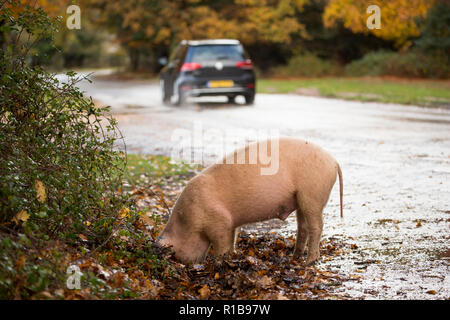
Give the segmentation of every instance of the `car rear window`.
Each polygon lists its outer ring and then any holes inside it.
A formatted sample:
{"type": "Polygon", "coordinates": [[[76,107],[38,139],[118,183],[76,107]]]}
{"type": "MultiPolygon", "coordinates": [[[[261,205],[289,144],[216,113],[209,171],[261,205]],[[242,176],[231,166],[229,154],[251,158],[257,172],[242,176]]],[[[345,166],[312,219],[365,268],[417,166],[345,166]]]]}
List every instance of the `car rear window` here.
{"type": "Polygon", "coordinates": [[[245,60],[245,56],[244,51],[241,45],[202,45],[198,46],[191,46],[187,54],[186,62],[198,62],[226,60],[237,61],[241,61],[245,60]]]}

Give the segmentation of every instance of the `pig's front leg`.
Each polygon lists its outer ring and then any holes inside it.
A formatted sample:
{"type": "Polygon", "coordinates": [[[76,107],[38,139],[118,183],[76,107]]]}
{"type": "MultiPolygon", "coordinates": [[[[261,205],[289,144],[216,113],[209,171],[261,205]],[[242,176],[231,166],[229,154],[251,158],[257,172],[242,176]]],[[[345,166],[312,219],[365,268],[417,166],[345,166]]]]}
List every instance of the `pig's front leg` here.
{"type": "Polygon", "coordinates": [[[205,229],[206,234],[208,238],[211,243],[214,250],[214,254],[217,256],[221,256],[227,253],[234,251],[234,247],[236,238],[236,229],[233,225],[231,219],[231,215],[226,211],[221,210],[211,215],[215,217],[212,219],[205,229]]]}

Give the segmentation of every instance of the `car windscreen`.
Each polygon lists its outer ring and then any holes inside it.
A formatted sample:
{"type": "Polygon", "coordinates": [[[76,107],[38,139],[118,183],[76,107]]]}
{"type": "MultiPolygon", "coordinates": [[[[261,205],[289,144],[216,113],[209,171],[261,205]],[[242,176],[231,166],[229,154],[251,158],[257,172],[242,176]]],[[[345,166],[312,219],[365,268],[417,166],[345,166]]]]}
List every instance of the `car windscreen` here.
{"type": "Polygon", "coordinates": [[[191,46],[188,51],[186,59],[186,62],[195,62],[199,63],[211,61],[229,60],[234,61],[241,61],[245,60],[245,56],[244,51],[241,45],[200,45],[198,46],[191,46]]]}

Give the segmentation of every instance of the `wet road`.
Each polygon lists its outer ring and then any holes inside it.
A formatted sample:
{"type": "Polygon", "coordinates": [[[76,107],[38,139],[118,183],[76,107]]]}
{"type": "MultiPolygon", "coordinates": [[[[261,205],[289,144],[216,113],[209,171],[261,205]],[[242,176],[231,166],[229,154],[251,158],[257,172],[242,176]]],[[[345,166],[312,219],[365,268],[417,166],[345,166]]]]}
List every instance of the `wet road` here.
{"type": "MultiPolygon", "coordinates": [[[[203,134],[202,144],[197,144],[197,149],[203,150],[206,164],[212,159],[207,156],[221,153],[224,140],[251,141],[251,133],[267,133],[271,130],[278,130],[281,135],[303,138],[320,145],[334,156],[341,165],[344,177],[344,219],[339,218],[339,206],[338,187],[336,183],[324,213],[324,226],[323,239],[332,237],[355,244],[355,250],[348,250],[329,261],[320,261],[319,267],[359,276],[336,289],[336,294],[353,298],[380,299],[450,299],[450,233],[450,111],[406,106],[356,102],[295,95],[257,94],[255,106],[231,105],[210,100],[192,101],[183,108],[162,106],[158,83],[141,81],[117,81],[95,80],[93,84],[81,83],[80,87],[97,101],[111,106],[125,139],[128,152],[172,155],[181,135],[188,135],[191,142],[203,134]]],[[[295,215],[291,215],[285,222],[271,222],[258,227],[263,229],[278,228],[289,234],[296,233],[295,215]]]]}

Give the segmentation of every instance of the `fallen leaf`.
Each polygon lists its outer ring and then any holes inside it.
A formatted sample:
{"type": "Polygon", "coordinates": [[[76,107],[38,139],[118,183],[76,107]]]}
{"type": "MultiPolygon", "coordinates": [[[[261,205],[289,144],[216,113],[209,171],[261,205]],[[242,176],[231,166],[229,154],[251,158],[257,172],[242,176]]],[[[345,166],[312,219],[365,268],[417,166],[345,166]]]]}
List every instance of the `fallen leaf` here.
{"type": "Polygon", "coordinates": [[[58,289],[54,291],[54,294],[59,297],[63,298],[64,296],[64,290],[62,289],[58,289]]]}
{"type": "Polygon", "coordinates": [[[20,212],[15,215],[12,219],[12,221],[19,225],[20,221],[25,222],[29,219],[30,215],[24,210],[21,210],[20,212]]]}
{"type": "Polygon", "coordinates": [[[81,240],[84,241],[88,241],[87,237],[85,236],[86,235],[80,234],[78,235],[81,240]]]}
{"type": "Polygon", "coordinates": [[[46,291],[43,291],[39,293],[41,295],[46,298],[50,299],[54,299],[54,297],[50,292],[46,291]]]}
{"type": "Polygon", "coordinates": [[[25,255],[22,255],[17,259],[16,263],[15,263],[17,268],[19,269],[23,267],[25,265],[26,261],[25,255]]]}
{"type": "Polygon", "coordinates": [[[202,287],[202,288],[198,290],[201,299],[206,299],[210,294],[210,290],[206,284],[202,287]]]}
{"type": "Polygon", "coordinates": [[[264,275],[260,280],[259,278],[258,283],[261,287],[266,288],[267,288],[273,284],[273,282],[271,278],[266,275],[264,275]]]}
{"type": "Polygon", "coordinates": [[[253,264],[253,265],[258,263],[258,259],[253,257],[254,256],[248,256],[247,255],[246,260],[252,264],[253,264]]]}
{"type": "Polygon", "coordinates": [[[126,280],[126,275],[121,272],[117,272],[112,275],[112,280],[116,288],[117,287],[122,287],[125,280],[126,280]]]}
{"type": "Polygon", "coordinates": [[[277,296],[277,300],[289,300],[289,298],[288,298],[284,295],[281,293],[280,292],[277,296]]]}
{"type": "Polygon", "coordinates": [[[37,196],[37,200],[41,203],[44,203],[46,200],[46,192],[45,188],[43,184],[40,180],[36,180],[35,183],[35,187],[34,185],[36,192],[37,196]]]}
{"type": "Polygon", "coordinates": [[[149,217],[145,212],[144,214],[140,215],[140,219],[147,225],[154,227],[155,225],[155,221],[149,217]]]}
{"type": "Polygon", "coordinates": [[[130,211],[130,209],[128,208],[124,208],[120,210],[119,213],[119,217],[121,218],[125,218],[129,215],[130,211]]]}
{"type": "Polygon", "coordinates": [[[430,294],[432,294],[433,295],[437,293],[435,290],[430,290],[425,293],[430,294]]]}
{"type": "Polygon", "coordinates": [[[421,227],[422,225],[421,220],[418,219],[417,222],[416,227],[421,227]]]}

